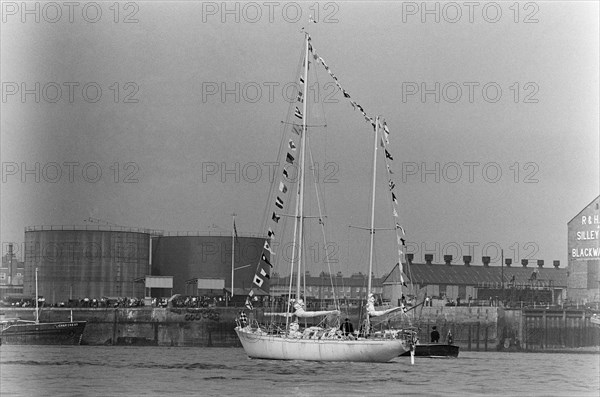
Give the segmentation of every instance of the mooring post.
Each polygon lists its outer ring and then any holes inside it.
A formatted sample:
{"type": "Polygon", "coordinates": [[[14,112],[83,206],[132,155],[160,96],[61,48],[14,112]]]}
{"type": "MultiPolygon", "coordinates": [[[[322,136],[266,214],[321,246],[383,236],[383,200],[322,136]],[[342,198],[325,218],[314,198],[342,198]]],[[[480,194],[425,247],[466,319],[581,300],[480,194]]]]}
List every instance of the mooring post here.
{"type": "Polygon", "coordinates": [[[114,345],[116,344],[117,334],[117,324],[118,310],[119,309],[115,308],[113,314],[113,330],[112,341],[112,345],[114,345]]]}
{"type": "Polygon", "coordinates": [[[469,323],[468,328],[468,350],[471,351],[471,347],[472,333],[471,327],[472,325],[473,324],[469,323]]]}
{"type": "Polygon", "coordinates": [[[484,338],[485,336],[484,343],[484,351],[488,351],[488,326],[485,327],[484,338]]]}

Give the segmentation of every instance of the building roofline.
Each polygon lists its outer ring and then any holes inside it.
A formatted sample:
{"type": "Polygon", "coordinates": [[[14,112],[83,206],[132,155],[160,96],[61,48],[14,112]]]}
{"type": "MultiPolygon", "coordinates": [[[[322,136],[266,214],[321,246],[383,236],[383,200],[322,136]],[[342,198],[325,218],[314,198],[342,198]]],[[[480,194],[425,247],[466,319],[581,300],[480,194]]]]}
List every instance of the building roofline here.
{"type": "Polygon", "coordinates": [[[567,225],[573,221],[574,220],[595,201],[599,199],[600,199],[600,194],[586,205],[574,216],[567,222],[567,225]]]}

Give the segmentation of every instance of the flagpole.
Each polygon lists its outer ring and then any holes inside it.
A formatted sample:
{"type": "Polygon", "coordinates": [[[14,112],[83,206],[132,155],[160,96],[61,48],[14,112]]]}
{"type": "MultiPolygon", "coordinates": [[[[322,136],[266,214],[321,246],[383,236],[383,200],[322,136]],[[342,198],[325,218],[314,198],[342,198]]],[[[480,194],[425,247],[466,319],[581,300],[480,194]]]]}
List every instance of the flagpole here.
{"type": "Polygon", "coordinates": [[[38,292],[39,294],[38,287],[38,269],[36,266],[35,271],[35,285],[36,295],[35,304],[36,316],[35,323],[38,324],[39,324],[39,312],[38,301],[39,297],[38,292]]]}
{"type": "Polygon", "coordinates": [[[235,218],[236,214],[234,212],[232,215],[233,220],[232,225],[232,253],[231,274],[231,298],[233,298],[234,294],[234,276],[235,244],[235,236],[236,232],[235,223],[235,218]]]}
{"type": "Polygon", "coordinates": [[[503,302],[505,300],[504,293],[504,275],[503,271],[504,265],[504,260],[503,249],[501,249],[501,282],[502,298],[503,302]]]}

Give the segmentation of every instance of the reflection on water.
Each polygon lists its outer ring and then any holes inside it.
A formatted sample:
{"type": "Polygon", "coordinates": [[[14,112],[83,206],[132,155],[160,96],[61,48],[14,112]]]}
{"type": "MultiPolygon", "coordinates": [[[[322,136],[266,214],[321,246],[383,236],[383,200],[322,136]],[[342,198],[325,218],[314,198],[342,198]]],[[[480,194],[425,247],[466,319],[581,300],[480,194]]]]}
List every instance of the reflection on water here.
{"type": "Polygon", "coordinates": [[[598,396],[600,392],[600,355],[592,354],[507,353],[487,352],[461,352],[458,359],[441,359],[417,358],[414,366],[408,357],[398,358],[390,363],[380,364],[360,363],[286,362],[248,359],[241,348],[197,348],[82,346],[0,346],[0,393],[4,396],[84,395],[88,396],[185,395],[219,396],[234,395],[261,396],[323,396],[420,394],[425,395],[541,395],[598,396]]]}

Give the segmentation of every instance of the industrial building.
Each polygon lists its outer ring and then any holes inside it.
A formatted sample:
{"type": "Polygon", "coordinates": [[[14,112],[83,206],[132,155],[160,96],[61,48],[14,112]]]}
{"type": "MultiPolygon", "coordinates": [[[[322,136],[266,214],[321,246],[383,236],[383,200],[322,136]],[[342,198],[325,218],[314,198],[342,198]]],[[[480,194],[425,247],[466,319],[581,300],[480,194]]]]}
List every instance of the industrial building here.
{"type": "Polygon", "coordinates": [[[103,225],[81,226],[32,226],[25,229],[23,284],[23,295],[35,296],[35,269],[38,268],[39,294],[52,303],[66,302],[72,299],[111,297],[138,297],[151,296],[164,297],[173,294],[200,295],[208,289],[223,295],[223,288],[231,288],[232,272],[232,245],[235,244],[234,273],[235,288],[249,289],[256,264],[261,255],[264,237],[245,235],[237,237],[233,244],[231,236],[227,234],[178,232],[166,234],[162,231],[103,225]]]}
{"type": "Polygon", "coordinates": [[[152,276],[173,276],[173,292],[188,295],[200,295],[216,293],[222,295],[224,289],[231,290],[232,272],[232,264],[234,269],[233,274],[234,288],[241,294],[247,294],[250,289],[256,267],[261,256],[265,237],[257,235],[244,234],[232,239],[231,234],[221,233],[175,232],[171,234],[164,234],[153,239],[152,260],[152,276]],[[232,261],[232,246],[235,246],[235,254],[232,261]]]}
{"type": "Polygon", "coordinates": [[[53,303],[88,297],[98,297],[143,296],[144,286],[134,281],[143,277],[149,273],[150,241],[155,232],[150,230],[96,225],[92,226],[33,226],[25,229],[25,253],[24,295],[35,296],[35,269],[38,268],[39,295],[53,303]]]}
{"type": "MultiPolygon", "coordinates": [[[[322,272],[317,276],[312,276],[307,270],[302,280],[306,284],[305,299],[310,300],[326,302],[335,300],[334,298],[341,299],[348,303],[364,302],[367,297],[367,286],[368,280],[367,275],[360,272],[349,276],[345,276],[340,272],[332,276],[328,273],[322,272]]],[[[275,296],[287,296],[289,288],[290,276],[280,277],[276,272],[271,279],[270,288],[271,294],[275,296]]],[[[372,290],[374,295],[381,296],[383,291],[382,286],[383,278],[374,277],[372,280],[372,290]]],[[[295,273],[292,277],[295,280],[297,276],[295,273]]]]}
{"type": "MultiPolygon", "coordinates": [[[[543,260],[531,261],[523,259],[520,266],[512,264],[512,259],[505,259],[505,266],[489,266],[491,257],[483,256],[481,265],[473,265],[471,256],[464,256],[462,265],[452,264],[452,255],[444,255],[445,264],[433,264],[433,254],[426,254],[422,263],[415,262],[412,254],[407,254],[408,263],[404,270],[408,277],[407,284],[413,288],[407,292],[411,295],[422,294],[446,302],[469,302],[469,296],[472,300],[489,301],[495,304],[503,304],[509,306],[538,303],[549,304],[562,304],[567,296],[567,270],[560,267],[560,262],[555,260],[552,267],[545,267],[543,260]]],[[[383,295],[392,302],[397,303],[406,288],[401,285],[399,265],[397,265],[383,281],[383,295]]]]}
{"type": "Polygon", "coordinates": [[[567,223],[568,233],[568,269],[569,273],[568,284],[568,295],[570,300],[579,303],[600,302],[600,203],[600,195],[593,200],[567,223]]]}
{"type": "Polygon", "coordinates": [[[13,243],[8,243],[6,247],[6,254],[2,256],[2,260],[0,266],[0,299],[9,296],[22,294],[23,290],[24,262],[18,260],[14,252],[14,247],[13,243]]]}

